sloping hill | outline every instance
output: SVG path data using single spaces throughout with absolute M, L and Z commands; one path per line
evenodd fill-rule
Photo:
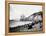
M 42 17 L 43 17 L 43 13 L 41 11 L 37 13 L 32 14 L 32 15 L 28 16 L 28 17 L 24 18 L 24 20 L 21 20 L 23 22 L 23 21 L 32 21 L 32 23 L 28 23 L 24 25 L 21 25 L 19 26 L 19 25 L 17 27 L 10 27 L 10 32 L 21 32 L 21 31 L 24 32 L 24 31 L 34 31 L 35 30 L 36 31 L 37 30 L 37 31 L 41 31 L 42 30 L 42 24 L 41 23 L 42 23 Z M 38 19 L 36 18 L 37 20 L 34 20 L 35 17 L 38 16 Z M 41 19 L 40 19 L 41 18 Z M 38 20 L 38 21 L 37 20 Z M 22 24 L 22 23 L 21 24 Z

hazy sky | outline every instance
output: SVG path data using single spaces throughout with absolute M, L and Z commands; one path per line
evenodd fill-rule
M 27 17 L 32 14 L 37 12 L 42 11 L 42 6 L 34 5 L 24 5 L 14 4 L 10 4 L 10 20 L 15 19 L 20 19 L 20 16 L 23 14 Z

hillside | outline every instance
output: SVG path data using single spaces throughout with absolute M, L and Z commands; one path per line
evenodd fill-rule
M 20 22 L 23 21 L 21 22 L 26 21 L 31 21 L 33 23 L 28 23 L 24 25 L 21 23 L 22 25 L 19 26 L 19 25 L 16 27 L 10 27 L 10 32 L 21 32 L 32 31 L 30 32 L 37 31 L 41 31 L 42 29 L 42 21 L 43 13 L 41 11 L 37 13 L 35 13 L 23 19 L 21 17 Z M 10 19 L 10 21 L 11 21 L 11 20 Z

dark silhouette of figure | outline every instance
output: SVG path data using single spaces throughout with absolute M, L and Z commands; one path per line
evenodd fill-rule
M 27 29 L 32 29 L 32 26 L 36 23 L 31 22 L 33 23 L 29 23 L 32 25 L 28 25 L 29 28 Z

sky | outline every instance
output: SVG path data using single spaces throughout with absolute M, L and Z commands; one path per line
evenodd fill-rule
M 27 17 L 32 14 L 37 12 L 42 11 L 42 6 L 38 5 L 40 6 L 36 5 L 26 5 L 14 4 L 10 4 L 10 20 L 15 20 L 15 19 L 19 20 L 21 15 L 23 14 Z

